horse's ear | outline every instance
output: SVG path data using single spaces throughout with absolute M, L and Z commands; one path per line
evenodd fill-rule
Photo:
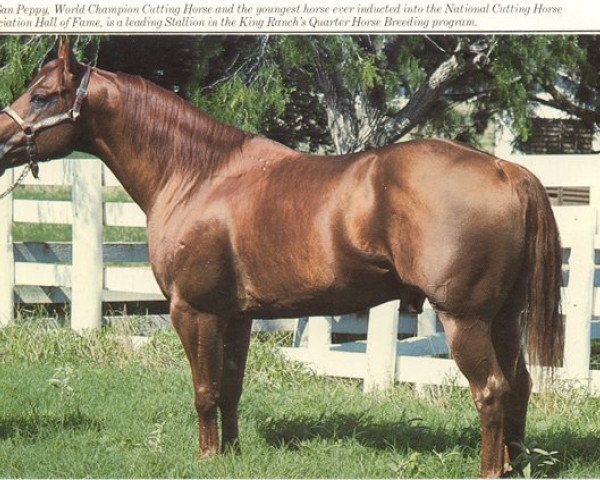
M 58 54 L 58 58 L 62 59 L 64 64 L 65 73 L 69 73 L 76 74 L 77 72 L 78 63 L 71 49 L 69 36 L 61 36 L 59 41 Z

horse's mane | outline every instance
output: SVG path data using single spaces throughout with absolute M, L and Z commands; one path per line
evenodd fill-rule
M 129 138 L 133 151 L 138 155 L 145 155 L 148 161 L 155 162 L 162 168 L 171 170 L 179 169 L 196 176 L 207 177 L 229 159 L 233 150 L 239 150 L 244 140 L 249 137 L 248 133 L 222 123 L 209 115 L 197 109 L 175 94 L 140 77 L 119 73 L 117 75 L 123 102 L 123 114 L 125 118 L 125 138 Z

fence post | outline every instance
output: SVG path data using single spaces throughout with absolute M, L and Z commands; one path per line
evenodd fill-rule
M 294 327 L 292 345 L 293 343 L 293 347 L 297 347 L 306 346 L 307 342 L 308 328 L 309 317 L 299 317 L 296 321 L 296 326 Z
M 71 327 L 77 331 L 96 328 L 101 325 L 102 313 L 103 269 L 102 238 L 103 216 L 102 191 L 102 163 L 96 159 L 86 159 L 84 160 L 74 160 L 72 197 L 73 211 L 73 247 L 72 270 L 72 300 Z
M 579 210 L 566 230 L 569 234 L 569 244 L 571 251 L 569 262 L 569 281 L 564 308 L 565 318 L 565 339 L 564 366 L 569 379 L 580 381 L 587 387 L 590 374 L 591 324 L 594 282 L 594 255 L 594 239 L 596 228 L 596 211 L 593 207 Z
M 333 321 L 330 316 L 314 316 L 309 318 L 308 323 L 308 349 L 312 356 L 318 356 L 328 352 L 331 346 L 332 323 Z
M 366 393 L 390 388 L 394 385 L 397 345 L 399 306 L 399 301 L 391 301 L 370 309 L 367 336 L 366 359 L 367 360 L 366 371 L 363 388 Z
M 14 320 L 14 296 L 15 274 L 12 230 L 13 218 L 13 198 L 12 193 L 0 200 L 0 310 L 0 327 L 10 325 Z M 0 192 L 4 192 L 12 185 L 14 176 L 12 169 L 8 169 L 0 179 Z
M 589 202 L 590 206 L 596 209 L 596 233 L 600 233 L 598 229 L 600 226 L 600 186 L 596 185 L 590 187 L 590 198 Z M 593 180 L 598 180 L 597 178 Z
M 422 313 L 418 315 L 417 320 L 417 336 L 422 337 L 427 337 L 433 335 L 437 333 L 437 317 L 436 313 L 431 305 L 427 299 L 426 299 L 423 305 L 423 309 Z

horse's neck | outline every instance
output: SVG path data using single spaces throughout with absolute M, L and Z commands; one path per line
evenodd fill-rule
M 88 151 L 100 157 L 120 181 L 128 192 L 146 213 L 151 209 L 159 192 L 171 182 L 180 182 L 184 179 L 197 183 L 207 178 L 224 165 L 246 137 L 245 133 L 224 125 L 198 112 L 185 102 L 173 95 L 146 81 L 128 76 L 108 74 L 97 80 L 104 85 L 96 85 L 98 92 L 96 98 L 90 98 L 90 109 L 94 120 L 87 124 L 90 131 L 85 134 L 90 140 Z

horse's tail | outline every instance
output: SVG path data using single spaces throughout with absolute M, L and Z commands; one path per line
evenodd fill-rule
M 561 314 L 562 254 L 559 232 L 548 197 L 540 181 L 530 172 L 526 171 L 528 188 L 526 194 L 527 200 L 526 223 L 526 239 L 527 257 L 525 266 L 527 287 L 526 295 L 527 307 L 524 314 L 523 323 L 526 332 L 528 356 L 531 363 L 547 366 L 558 366 L 562 360 L 564 340 L 564 328 Z

